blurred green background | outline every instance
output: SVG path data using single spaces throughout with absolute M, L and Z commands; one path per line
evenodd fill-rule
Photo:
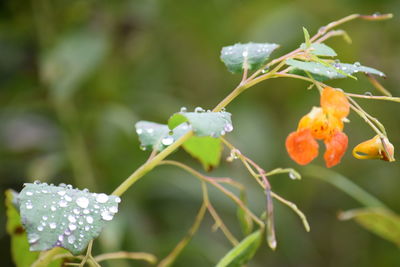
M 64 0 L 0 1 L 0 190 L 11 188 L 20 191 L 23 183 L 37 179 L 52 183 L 66 182 L 93 191 L 110 193 L 136 168 L 145 161 L 149 152 L 141 152 L 133 124 L 140 119 L 164 123 L 170 115 L 184 106 L 191 110 L 198 106 L 212 109 L 241 79 L 227 72 L 219 57 L 220 47 L 240 42 L 276 42 L 282 47 L 272 55 L 277 56 L 296 48 L 303 40 L 302 25 L 313 33 L 321 26 L 352 13 L 394 12 L 394 19 L 382 22 L 355 21 L 342 27 L 351 35 L 354 44 L 348 45 L 340 37 L 329 41 L 344 62 L 357 61 L 385 72 L 389 78 L 381 82 L 395 95 L 400 95 L 398 65 L 400 61 L 400 0 L 369 1 L 353 0 L 320 1 L 312 0 L 289 1 L 241 0 L 185 0 L 167 1 L 145 0 L 126 1 Z M 364 230 L 353 222 L 337 221 L 337 211 L 360 207 L 358 203 L 328 184 L 306 177 L 301 181 L 292 181 L 283 175 L 271 177 L 273 190 L 297 204 L 307 215 L 311 225 L 311 233 L 305 233 L 298 218 L 284 206 L 275 203 L 278 248 L 274 253 L 264 244 L 249 266 L 400 266 L 399 250 L 396 246 Z M 196 179 L 173 167 L 160 166 L 147 175 L 124 195 L 120 213 L 95 243 L 96 253 L 122 250 L 151 252 L 160 257 L 166 256 L 190 226 L 201 203 L 200 185 Z M 235 100 L 227 109 L 233 114 L 235 129 L 228 137 L 240 150 L 268 170 L 278 167 L 294 167 L 301 173 L 302 169 L 289 159 L 284 148 L 285 137 L 296 128 L 297 122 L 314 105 L 319 105 L 316 90 L 307 91 L 307 84 L 303 81 L 276 79 L 258 85 Z M 400 212 L 400 164 L 375 161 L 357 161 L 348 150 L 340 165 L 333 169 L 346 176 L 377 197 L 396 211 Z M 173 266 L 212 266 L 231 248 L 220 232 L 211 232 L 212 220 L 208 215 L 199 232 Z M 379 102 L 359 101 L 363 107 L 385 124 L 391 141 L 397 148 L 400 144 L 399 104 Z M 252 209 L 260 213 L 264 207 L 264 195 L 238 162 L 228 163 L 224 161 L 211 175 L 231 177 L 247 184 Z M 235 206 L 223 195 L 213 191 L 210 198 L 233 232 L 240 236 Z M 345 131 L 349 136 L 350 148 L 375 134 L 357 115 L 351 114 Z M 354 93 L 374 92 L 366 79 L 360 76 L 359 82 L 350 79 L 333 81 L 331 85 Z M 2 266 L 12 266 L 9 250 L 9 238 L 5 232 L 4 206 L 0 207 L 0 245 L 2 252 Z M 170 157 L 201 169 L 201 165 L 180 150 Z M 108 266 L 147 266 L 140 263 L 118 261 Z M 324 165 L 320 157 L 314 164 Z

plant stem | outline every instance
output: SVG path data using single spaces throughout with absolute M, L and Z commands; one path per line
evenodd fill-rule
M 94 259 L 98 262 L 105 261 L 105 260 L 126 259 L 139 260 L 143 260 L 148 262 L 152 264 L 156 263 L 157 259 L 154 255 L 148 253 L 140 252 L 134 252 L 118 251 L 120 252 L 115 252 L 102 254 L 95 257 Z
M 184 143 L 188 139 L 193 136 L 193 132 L 190 131 L 177 140 L 172 144 L 162 151 L 149 161 L 148 161 L 140 167 L 133 173 L 121 184 L 112 192 L 112 195 L 120 196 L 131 186 L 147 173 L 155 167 L 165 158 Z
M 218 182 L 213 179 L 209 177 L 207 177 L 190 167 L 182 163 L 175 161 L 170 160 L 160 161 L 159 165 L 167 164 L 169 165 L 173 165 L 179 167 L 197 177 L 201 180 L 209 183 L 221 191 L 230 198 L 239 206 L 262 228 L 264 227 L 264 223 L 246 207 L 246 205 L 235 195 L 224 187 L 219 184 Z
M 162 260 L 157 266 L 160 267 L 167 267 L 172 265 L 175 260 L 186 246 L 188 243 L 192 238 L 197 231 L 204 217 L 205 213 L 207 209 L 206 202 L 205 204 L 204 200 L 196 216 L 195 220 L 193 224 L 186 235 L 176 246 L 167 257 Z

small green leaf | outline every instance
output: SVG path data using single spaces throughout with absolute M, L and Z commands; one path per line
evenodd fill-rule
M 60 40 L 58 44 L 46 54 L 41 63 L 42 65 L 42 77 L 52 90 L 52 92 L 58 100 L 67 100 L 79 87 L 82 83 L 92 72 L 105 55 L 107 50 L 107 39 L 100 33 L 88 31 L 81 32 L 76 32 Z
M 247 65 L 248 70 L 254 70 L 258 69 L 263 66 L 269 57 L 272 52 L 280 46 L 272 43 L 253 43 L 241 44 L 239 43 L 232 46 L 223 47 L 221 51 L 221 55 L 220 57 L 230 72 L 235 73 L 241 73 Z
M 305 41 L 305 45 L 306 49 L 310 48 L 311 47 L 310 36 L 308 30 L 304 27 L 303 26 L 303 30 Z
M 197 112 L 180 112 L 173 115 L 169 120 L 168 124 L 170 129 L 174 129 L 177 124 L 187 121 L 191 127 L 193 131 L 196 136 L 210 136 L 216 138 L 225 135 L 225 133 L 230 132 L 233 130 L 231 119 L 231 114 L 227 112 L 207 112 L 201 111 L 197 108 Z
M 190 128 L 187 123 L 183 123 L 171 131 L 167 125 L 146 121 L 140 121 L 136 123 L 135 127 L 141 143 L 141 147 L 143 150 L 150 149 L 156 149 L 158 152 L 163 150 L 190 130 Z
M 209 171 L 214 167 L 218 166 L 220 162 L 221 155 L 223 147 L 222 147 L 220 139 L 206 136 L 201 137 L 193 136 L 183 144 L 183 148 L 193 157 L 199 160 L 202 164 L 205 170 Z
M 253 229 L 253 221 L 251 217 L 244 211 L 244 209 L 239 206 L 237 208 L 237 215 L 239 222 L 242 231 L 245 236 L 249 235 Z M 247 199 L 246 195 L 244 191 L 241 191 L 240 194 L 240 199 L 246 206 L 247 204 Z
M 5 193 L 6 197 L 7 221 L 7 226 L 6 226 L 8 234 L 11 236 L 11 251 L 13 260 L 17 267 L 28 267 L 38 258 L 39 254 L 38 252 L 33 252 L 29 251 L 29 246 L 26 233 L 21 223 L 21 219 L 19 213 L 15 207 L 17 203 L 14 202 L 18 199 L 18 194 L 12 190 L 7 190 Z
M 333 57 L 337 56 L 336 52 L 330 47 L 322 43 L 314 43 L 310 45 L 309 52 L 317 56 L 326 56 Z M 300 48 L 304 50 L 308 49 L 306 43 L 302 43 L 300 47 Z
M 258 230 L 245 238 L 236 246 L 229 251 L 218 263 L 215 267 L 227 267 L 225 266 L 234 267 L 241 267 L 246 263 L 253 257 L 260 245 L 262 240 L 262 231 Z
M 339 219 L 344 220 L 348 220 L 353 219 L 362 226 L 369 231 L 379 236 L 400 246 L 400 216 L 394 213 L 389 210 L 382 208 L 365 208 L 361 209 L 357 209 L 339 213 Z
M 31 251 L 41 251 L 48 250 L 54 247 L 62 247 L 68 250 L 75 255 L 82 253 L 90 241 L 97 237 L 100 233 L 104 224 L 113 219 L 114 214 L 118 212 L 118 203 L 121 201 L 119 197 L 103 194 L 90 193 L 86 190 L 81 191 L 65 185 L 56 186 L 37 183 L 32 184 L 27 183 L 19 195 L 19 206 L 22 222 L 26 230 Z
M 385 74 L 373 68 L 367 67 L 361 65 L 357 62 L 353 64 L 343 63 L 335 63 L 331 64 L 331 67 L 326 66 L 318 62 L 308 62 L 291 59 L 286 60 L 287 65 L 294 67 L 294 70 L 291 71 L 298 74 L 301 74 L 301 71 L 307 71 L 320 78 L 319 80 L 324 79 L 329 79 L 346 78 L 346 76 L 337 72 L 339 71 L 344 72 L 349 75 L 360 72 L 368 74 L 372 74 L 377 75 L 383 77 L 386 75 Z

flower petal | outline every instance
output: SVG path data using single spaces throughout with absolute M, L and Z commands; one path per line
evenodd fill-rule
M 294 132 L 293 132 L 287 137 L 286 142 L 286 148 L 289 155 L 295 162 L 301 165 L 305 165 L 312 161 L 318 154 L 318 144 L 312 135 L 310 129 L 306 129 Z
M 324 157 L 326 164 L 328 168 L 332 167 L 338 164 L 343 156 L 347 148 L 348 142 L 348 138 L 346 134 L 340 131 L 335 131 L 335 132 L 330 139 L 325 140 L 326 152 L 324 153 Z
M 343 122 L 338 118 L 330 114 L 325 113 L 322 108 L 318 107 L 313 107 L 311 111 L 300 119 L 298 126 L 298 130 L 310 129 L 312 136 L 316 139 L 330 139 L 334 132 L 337 130 L 341 131 L 343 128 Z
M 394 146 L 390 143 L 388 139 L 386 138 L 381 139 L 377 134 L 376 136 L 372 138 L 357 145 L 353 150 L 353 156 L 359 159 L 381 159 L 387 161 L 394 161 Z
M 322 108 L 323 108 L 324 112 L 331 114 L 340 119 L 347 117 L 349 113 L 350 109 L 350 105 L 344 93 L 331 87 L 325 87 L 322 92 L 320 102 Z

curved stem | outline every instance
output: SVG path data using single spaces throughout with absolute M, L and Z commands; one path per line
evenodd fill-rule
M 264 227 L 264 223 L 257 216 L 253 214 L 239 198 L 230 191 L 225 188 L 212 178 L 204 176 L 204 175 L 190 167 L 182 163 L 175 161 L 170 160 L 160 161 L 159 165 L 173 165 L 178 167 L 190 173 L 201 180 L 211 184 L 215 187 L 221 191 L 230 198 L 248 214 L 256 223 L 260 225 L 260 227 Z
M 148 172 L 152 170 L 155 167 L 165 158 L 176 149 L 180 146 L 194 134 L 190 131 L 176 141 L 149 161 L 148 161 L 140 167 L 133 173 L 120 185 L 112 193 L 112 195 L 121 196 L 125 191 L 142 177 Z

